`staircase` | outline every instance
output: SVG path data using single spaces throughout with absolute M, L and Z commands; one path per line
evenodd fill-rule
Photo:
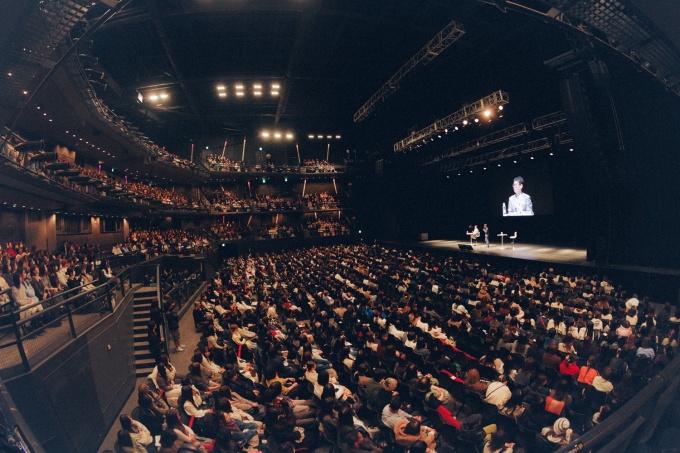
M 144 286 L 137 289 L 134 294 L 133 319 L 134 353 L 136 372 L 136 377 L 141 377 L 146 376 L 151 373 L 156 364 L 149 350 L 148 333 L 148 324 L 150 320 L 150 315 L 152 304 L 158 305 L 158 296 L 156 287 L 146 287 Z

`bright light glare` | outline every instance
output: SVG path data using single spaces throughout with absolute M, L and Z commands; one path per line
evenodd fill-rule
M 265 132 L 267 131 L 263 132 L 262 131 L 262 135 L 264 138 L 268 138 L 270 136 L 269 132 Z
M 225 92 L 222 92 L 218 93 L 218 96 L 222 98 L 226 97 L 227 95 L 227 93 Z
M 271 86 L 272 89 L 275 90 L 279 90 L 280 88 L 280 84 L 276 83 L 273 83 Z
M 287 133 L 286 136 L 287 139 L 291 139 L 293 138 L 293 134 L 291 133 Z
M 262 92 L 260 91 L 254 91 L 254 96 L 261 96 L 262 94 Z
M 244 92 L 236 92 L 236 96 L 241 97 L 245 96 L 244 95 Z
M 275 133 L 274 136 L 276 138 L 281 138 L 281 133 Z
M 157 99 L 160 98 L 156 95 L 152 95 L 148 98 L 153 101 L 159 100 Z
M 468 124 L 468 120 L 464 120 L 463 123 L 463 125 L 467 125 Z
M 309 134 L 311 135 L 308 135 L 309 140 L 310 139 L 314 139 L 314 135 L 313 134 Z
M 236 84 L 235 87 L 236 90 L 242 90 L 244 89 L 244 85 L 242 84 Z
M 161 100 L 162 99 L 166 99 L 168 98 L 168 94 L 163 93 L 163 94 L 160 95 Z
M 484 112 L 484 116 L 488 118 L 489 116 L 490 118 L 491 112 L 490 110 L 489 110 L 485 110 Z
M 215 88 L 219 91 L 223 91 L 226 90 L 226 87 L 223 85 L 219 85 Z
M 341 136 L 340 135 L 336 135 L 335 138 L 337 139 L 341 139 Z
M 278 96 L 279 94 L 279 92 L 277 91 L 271 91 L 271 95 L 274 96 Z

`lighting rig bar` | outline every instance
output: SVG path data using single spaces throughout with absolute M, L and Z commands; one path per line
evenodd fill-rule
M 437 121 L 429 126 L 416 132 L 394 144 L 394 152 L 400 152 L 421 141 L 429 138 L 449 128 L 464 124 L 464 121 L 480 114 L 485 110 L 489 108 L 503 106 L 509 102 L 509 96 L 506 92 L 499 90 L 477 101 L 472 104 L 466 105 L 458 111 Z
M 391 94 L 398 90 L 400 80 L 404 78 L 413 68 L 420 64 L 426 65 L 462 36 L 465 32 L 462 24 L 453 20 L 431 40 L 396 72 L 366 103 L 356 111 L 353 117 L 354 122 L 360 122 L 366 118 L 375 108 L 378 102 L 383 101 Z
M 680 97 L 680 57 L 676 49 L 670 44 L 628 4 L 618 1 L 590 0 L 575 1 L 571 0 L 543 0 L 543 11 L 532 8 L 537 2 L 531 2 L 532 7 L 522 3 L 531 3 L 526 0 L 477 0 L 483 3 L 495 6 L 504 13 L 510 10 L 534 17 L 547 23 L 553 22 L 579 33 L 626 58 L 641 71 L 647 72 L 672 93 Z
M 566 113 L 559 111 L 537 118 L 532 121 L 532 130 L 541 130 L 559 125 L 567 122 Z
M 425 166 L 469 152 L 487 146 L 530 133 L 525 123 L 518 124 L 469 141 L 449 149 L 443 153 L 432 157 L 421 160 L 420 166 Z
M 499 150 L 455 162 L 441 165 L 441 173 L 457 171 L 469 167 L 476 166 L 509 158 L 520 155 L 526 155 L 546 149 L 551 147 L 549 137 L 543 138 L 515 145 Z

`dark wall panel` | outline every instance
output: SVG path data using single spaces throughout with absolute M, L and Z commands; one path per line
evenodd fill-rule
M 115 313 L 105 319 L 86 334 L 62 349 L 31 372 L 5 382 L 17 406 L 37 438 L 47 451 L 75 453 L 96 451 L 136 384 L 133 357 L 132 311 L 132 294 Z

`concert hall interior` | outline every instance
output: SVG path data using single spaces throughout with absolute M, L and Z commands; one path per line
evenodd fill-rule
M 680 358 L 677 353 L 680 295 L 680 160 L 674 157 L 680 146 L 680 4 L 671 0 L 384 0 L 31 0 L 0 3 L 0 444 L 25 452 L 297 452 L 339 453 L 611 451 L 668 451 L 680 431 Z

